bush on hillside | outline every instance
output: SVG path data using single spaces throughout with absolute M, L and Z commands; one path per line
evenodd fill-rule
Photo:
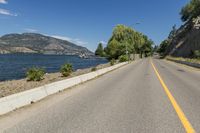
M 195 50 L 193 53 L 194 58 L 200 58 L 200 50 Z

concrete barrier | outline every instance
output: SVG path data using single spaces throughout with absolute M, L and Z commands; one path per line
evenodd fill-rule
M 32 102 L 36 102 L 48 96 L 56 93 L 63 90 L 74 86 L 92 79 L 96 77 L 104 74 L 115 69 L 127 64 L 127 62 L 123 63 L 122 63 L 112 66 L 92 72 L 75 77 L 59 81 L 52 83 L 39 87 L 29 90 L 15 94 L 11 95 L 6 97 L 0 98 L 0 115 L 2 115 L 21 107 L 31 104 Z
M 200 68 L 200 64 L 196 63 L 194 63 L 183 61 L 176 60 L 170 59 L 166 59 L 170 61 L 171 61 L 182 64 L 186 65 L 197 68 Z

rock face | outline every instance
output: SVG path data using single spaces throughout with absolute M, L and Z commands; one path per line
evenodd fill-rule
M 176 35 L 169 46 L 166 52 L 166 54 L 174 56 L 183 57 L 191 57 L 194 51 L 196 50 L 200 50 L 200 19 L 199 17 L 195 19 L 194 20 L 193 22 L 189 22 L 182 26 L 178 29 Z
M 58 39 L 52 37 L 46 36 L 40 34 L 32 33 L 25 33 L 21 34 L 10 34 L 0 37 L 0 54 L 13 53 L 32 53 L 51 54 L 55 54 L 74 55 L 84 56 L 87 57 L 94 56 L 94 54 L 86 48 L 81 46 L 79 46 L 67 41 Z

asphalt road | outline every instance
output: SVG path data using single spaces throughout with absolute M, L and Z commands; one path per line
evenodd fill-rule
M 151 58 L 137 61 L 102 76 L 96 79 L 75 87 L 67 91 L 60 93 L 34 104 L 29 107 L 23 108 L 0 118 L 0 132 L 11 133 L 181 133 L 186 131 L 182 123 L 164 90 L 151 64 Z M 184 113 L 190 123 L 196 132 L 200 132 L 200 71 L 182 66 L 174 63 L 156 59 L 153 59 L 153 63 L 157 69 L 160 75 L 178 104 Z

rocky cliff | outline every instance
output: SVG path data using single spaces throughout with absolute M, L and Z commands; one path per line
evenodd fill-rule
M 175 36 L 171 42 L 166 52 L 166 54 L 174 56 L 185 57 L 191 57 L 194 51 L 196 50 L 200 50 L 200 17 L 197 18 L 190 22 L 188 22 L 182 26 L 178 29 Z

